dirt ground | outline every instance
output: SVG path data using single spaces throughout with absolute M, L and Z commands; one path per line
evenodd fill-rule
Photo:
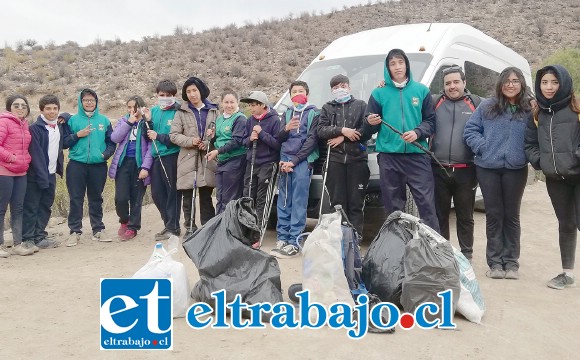
M 192 330 L 183 318 L 174 320 L 174 351 L 107 352 L 99 351 L 99 279 L 109 277 L 129 277 L 147 261 L 154 247 L 153 234 L 161 228 L 161 221 L 155 207 L 151 204 L 144 209 L 143 220 L 144 228 L 135 240 L 127 242 L 95 243 L 86 234 L 78 247 L 43 250 L 32 256 L 0 259 L 0 358 L 5 359 L 177 358 L 198 359 L 441 359 L 538 359 L 542 358 L 565 359 L 579 358 L 580 344 L 578 336 L 580 299 L 578 287 L 557 292 L 546 287 L 544 283 L 560 271 L 560 263 L 557 238 L 557 224 L 544 184 L 540 182 L 527 187 L 522 205 L 521 280 L 493 280 L 485 277 L 485 214 L 476 213 L 476 233 L 474 265 L 486 301 L 487 311 L 481 325 L 470 323 L 457 315 L 455 319 L 459 329 L 453 331 L 413 329 L 409 331 L 398 330 L 392 335 L 370 334 L 358 341 L 348 339 L 343 330 L 244 330 Z M 301 258 L 280 261 L 283 290 L 293 283 L 301 281 Z M 177 258 L 186 265 L 191 286 L 198 280 L 197 270 L 181 248 Z M 107 213 L 104 221 L 111 233 L 116 233 L 117 226 L 115 213 Z M 268 232 L 263 250 L 269 251 L 275 243 L 275 233 Z M 64 223 L 50 230 L 67 232 Z

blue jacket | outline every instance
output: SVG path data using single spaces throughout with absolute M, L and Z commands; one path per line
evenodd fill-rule
M 292 109 L 288 109 L 284 117 L 285 122 L 281 125 L 280 133 L 278 137 L 281 144 L 281 154 L 289 158 L 292 163 L 296 166 L 303 161 L 308 159 L 310 164 L 318 158 L 318 134 L 319 110 L 313 105 L 309 105 L 301 112 L 294 113 Z M 293 115 L 300 115 L 300 126 L 298 130 L 293 130 L 289 132 L 285 130 L 285 124 L 290 121 Z M 311 111 L 316 113 L 309 125 L 308 118 Z M 314 158 L 311 154 L 315 154 Z
M 280 157 L 280 143 L 278 139 L 278 135 L 281 127 L 282 127 L 280 119 L 277 112 L 273 109 L 270 109 L 263 119 L 259 121 L 254 116 L 250 116 L 246 123 L 246 137 L 242 143 L 248 148 L 246 155 L 247 162 L 251 162 L 252 154 L 252 142 L 249 140 L 254 126 L 256 125 L 260 125 L 262 130 L 257 141 L 256 149 L 255 166 L 259 166 L 265 164 L 279 161 Z
M 498 169 L 502 168 L 511 169 L 519 169 L 526 166 L 527 162 L 524 147 L 525 133 L 528 120 L 531 114 L 528 112 L 523 115 L 516 115 L 507 110 L 499 116 L 492 118 L 488 115 L 488 109 L 495 104 L 496 100 L 494 97 L 483 101 L 479 107 L 474 112 L 466 124 L 464 132 L 464 139 L 475 155 L 474 162 L 477 166 L 490 169 Z
M 46 189 L 49 187 L 49 178 L 48 165 L 49 161 L 48 154 L 49 139 L 48 134 L 44 120 L 39 116 L 36 122 L 29 127 L 32 139 L 29 147 L 29 151 L 32 160 L 28 172 L 28 181 L 37 183 L 39 188 Z M 64 138 L 63 126 L 59 124 L 58 127 L 60 134 L 59 149 L 57 161 L 56 173 L 62 177 L 63 173 L 63 165 L 64 161 L 63 150 L 63 136 Z

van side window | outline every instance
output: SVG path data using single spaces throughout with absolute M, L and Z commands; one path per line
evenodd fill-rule
M 465 60 L 465 71 L 467 84 L 467 88 L 474 94 L 484 97 L 490 97 L 494 95 L 495 91 L 495 84 L 499 76 L 499 73 L 487 68 Z
M 437 71 L 429 87 L 431 94 L 439 94 L 444 89 L 443 78 L 442 72 L 447 68 L 451 66 L 452 65 L 442 65 Z

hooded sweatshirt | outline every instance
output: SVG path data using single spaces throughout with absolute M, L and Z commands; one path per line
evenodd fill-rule
M 529 121 L 526 130 L 525 144 L 526 154 L 530 162 L 535 169 L 543 171 L 547 177 L 565 177 L 580 175 L 580 119 L 579 114 L 573 111 L 570 107 L 573 89 L 573 82 L 570 74 L 562 65 L 550 65 L 539 70 L 536 75 L 535 90 L 539 111 L 537 115 Z M 541 79 L 549 69 L 554 71 L 560 86 L 552 99 L 545 98 L 540 90 Z
M 260 125 L 262 130 L 258 136 L 258 139 L 256 145 L 255 166 L 259 166 L 267 163 L 278 162 L 280 151 L 280 143 L 278 139 L 278 135 L 281 127 L 282 127 L 278 114 L 275 110 L 270 108 L 268 113 L 260 121 L 253 116 L 250 116 L 246 123 L 246 137 L 244 140 L 244 144 L 248 149 L 246 158 L 249 164 L 252 158 L 252 141 L 249 140 L 255 125 Z
M 87 115 L 82 105 L 81 96 L 83 89 L 78 96 L 78 109 L 77 114 L 71 116 L 65 126 L 63 145 L 65 149 L 69 148 L 69 159 L 86 164 L 97 164 L 106 162 L 108 158 L 112 156 L 115 150 L 116 146 L 111 140 L 112 127 L 109 119 L 105 116 L 99 113 L 99 105 L 98 98 L 92 90 L 90 91 L 96 100 L 96 107 L 91 118 Z M 84 129 L 90 125 L 91 131 L 87 137 L 79 138 L 76 134 L 77 132 Z
M 416 132 L 418 137 L 417 142 L 427 147 L 426 139 L 434 133 L 435 127 L 435 114 L 429 89 L 424 85 L 413 80 L 408 58 L 405 54 L 407 83 L 404 87 L 398 88 L 394 85 L 389 70 L 387 60 L 389 56 L 385 59 L 384 75 L 385 86 L 381 88 L 375 88 L 372 92 L 368 102 L 367 113 L 379 114 L 382 119 L 403 133 L 412 130 Z M 404 141 L 400 136 L 383 124 L 372 126 L 365 120 L 363 130 L 367 135 L 378 132 L 376 143 L 376 152 L 391 153 L 423 153 L 420 149 Z

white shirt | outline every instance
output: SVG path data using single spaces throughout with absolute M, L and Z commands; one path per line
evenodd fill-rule
M 48 168 L 49 174 L 55 174 L 56 172 L 58 156 L 59 149 L 60 135 L 59 126 L 52 127 L 48 125 L 44 125 L 48 131 L 49 144 L 48 145 L 48 157 L 49 161 L 48 164 Z

